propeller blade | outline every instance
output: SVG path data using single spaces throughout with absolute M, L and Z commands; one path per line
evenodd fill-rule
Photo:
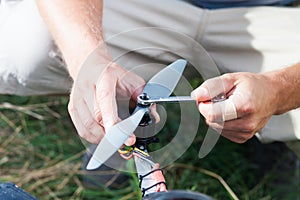
M 165 68 L 163 69 L 151 78 L 146 85 L 142 93 L 146 93 L 149 97 L 153 98 L 156 97 L 166 97 L 170 96 L 177 84 L 180 78 L 181 77 L 187 63 L 187 61 L 182 59 L 178 59 L 178 60 L 172 63 Z
M 98 145 L 89 162 L 87 166 L 88 170 L 96 169 L 109 159 L 123 144 L 135 130 L 139 124 L 144 115 L 148 110 L 148 108 L 137 107 L 132 115 L 126 119 L 112 126 Z M 185 68 L 187 62 L 183 59 L 179 59 L 166 67 L 151 78 L 144 88 L 143 92 L 152 97 L 168 97 L 172 93 L 178 82 Z
M 135 130 L 146 112 L 148 111 L 148 108 L 141 108 L 138 110 L 133 114 L 131 116 L 120 122 L 111 127 L 104 137 L 98 145 L 89 162 L 87 166 L 87 170 L 91 170 L 95 169 L 99 167 L 111 157 L 123 144 Z
M 209 153 L 210 153 L 213 148 L 217 142 L 221 134 L 221 133 L 218 132 L 209 127 L 206 135 L 200 148 L 199 154 L 199 158 L 203 158 Z

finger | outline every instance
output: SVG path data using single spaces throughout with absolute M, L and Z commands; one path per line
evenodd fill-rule
M 242 133 L 238 132 L 226 131 L 223 130 L 221 134 L 221 135 L 230 140 L 236 143 L 243 143 L 245 142 L 253 136 L 252 134 Z
M 210 122 L 222 122 L 232 120 L 237 118 L 238 116 L 235 106 L 231 98 L 230 98 L 220 102 L 215 103 L 209 102 L 204 102 L 199 104 L 199 110 L 202 115 Z
M 219 133 L 224 137 L 236 143 L 243 143 L 245 142 L 253 136 L 252 134 L 246 133 L 235 131 L 228 131 L 223 129 L 215 128 L 211 127 Z
M 235 120 L 229 121 L 224 123 L 212 122 L 206 121 L 207 125 L 211 127 L 212 128 L 220 130 L 235 132 L 246 133 L 250 132 L 249 130 L 245 128 L 245 119 L 237 119 Z
M 93 108 L 94 117 L 97 122 L 103 126 L 102 117 L 102 113 L 100 107 L 100 105 L 97 100 L 96 93 L 97 95 L 96 87 L 95 85 L 94 90 L 94 91 L 93 95 L 94 93 L 93 100 L 94 98 L 93 104 L 94 110 Z
M 139 76 L 129 71 L 124 70 L 123 74 L 119 75 L 121 76 L 120 80 L 121 85 L 119 85 L 122 90 L 127 92 L 126 96 L 133 98 L 135 101 L 137 98 L 142 92 L 145 85 L 145 81 Z
M 232 99 L 232 98 L 229 97 L 229 98 L 221 102 L 219 102 L 220 106 L 221 106 L 222 116 L 222 121 L 227 121 L 235 119 L 237 119 L 237 113 L 235 105 Z
M 155 120 L 155 122 L 156 124 L 160 122 L 160 117 L 156 109 L 156 104 L 152 104 L 150 108 L 150 111 Z
M 223 136 L 231 140 L 232 141 L 239 143 L 245 142 L 246 141 L 252 137 L 256 131 L 254 130 L 250 130 L 244 126 L 245 124 L 245 119 L 238 119 L 231 121 L 223 123 L 225 124 L 219 123 L 208 123 L 209 126 L 214 129 L 219 131 Z
M 104 135 L 105 134 L 104 129 L 94 118 L 94 117 L 90 111 L 89 110 L 87 105 L 85 101 L 79 101 L 77 104 L 77 109 L 79 117 L 83 125 L 87 130 L 89 134 L 95 136 L 98 140 L 98 144 Z
M 107 132 L 111 126 L 113 126 L 118 120 L 117 110 L 116 95 L 116 78 L 113 73 L 109 74 L 107 73 L 109 72 L 104 72 L 98 81 L 96 85 L 96 100 L 99 105 L 99 110 L 101 110 L 101 115 L 105 130 Z
M 219 77 L 212 78 L 207 80 L 204 82 L 197 88 L 191 93 L 191 97 L 199 102 L 208 101 L 212 100 L 215 97 L 221 94 L 226 94 L 232 90 L 235 85 L 235 77 L 229 74 L 226 74 Z
M 92 134 L 101 139 L 104 135 L 104 130 L 102 126 L 96 121 L 93 115 L 88 108 L 87 103 L 84 101 L 79 101 L 78 105 L 77 103 L 77 110 L 79 115 L 80 113 L 80 117 L 83 124 L 90 132 Z
M 131 136 L 123 143 L 127 146 L 131 146 L 135 144 L 136 140 L 136 136 L 133 134 L 129 135 Z
M 81 116 L 88 117 L 86 118 L 93 119 L 93 118 L 86 113 L 87 109 L 80 109 L 80 111 L 77 110 L 73 105 L 72 101 L 71 101 L 68 106 L 69 113 L 75 127 L 80 137 L 81 137 L 89 142 L 96 144 L 99 143 L 102 138 L 104 134 L 104 130 L 101 126 L 97 125 L 97 123 L 92 124 L 91 125 L 89 121 L 83 122 Z M 82 108 L 82 105 L 78 105 L 75 107 L 79 108 Z

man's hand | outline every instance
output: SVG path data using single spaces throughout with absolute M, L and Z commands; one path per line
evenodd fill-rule
M 249 139 L 262 128 L 263 128 L 272 115 L 276 113 L 279 102 L 278 96 L 280 91 L 279 90 L 278 84 L 270 74 L 237 73 L 232 73 L 230 74 L 226 74 L 219 77 L 207 80 L 199 87 L 193 91 L 192 96 L 198 100 L 198 106 L 199 110 L 206 119 L 207 124 L 211 127 L 220 131 L 221 131 L 222 135 L 231 140 L 238 143 L 243 143 Z M 224 108 L 218 109 L 218 105 L 227 106 L 221 102 L 219 103 L 214 103 L 210 102 L 215 96 L 225 92 L 227 100 L 232 102 L 236 110 L 237 118 L 229 120 L 224 122 L 220 116 L 224 115 Z
M 140 77 L 133 73 L 128 71 L 114 62 L 98 57 L 101 61 L 94 65 L 90 62 L 80 70 L 78 74 L 71 92 L 70 102 L 68 108 L 73 122 L 80 136 L 88 141 L 92 143 L 99 143 L 104 135 L 104 133 L 108 131 L 110 127 L 119 121 L 117 106 L 116 97 L 120 97 L 128 99 L 132 98 L 135 99 L 140 94 L 142 89 L 145 84 L 144 80 Z M 135 141 L 134 135 L 126 141 L 126 145 L 133 145 Z

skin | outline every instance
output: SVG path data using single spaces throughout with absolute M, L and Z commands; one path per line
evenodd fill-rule
M 116 106 L 116 95 L 136 98 L 141 92 L 142 87 L 145 83 L 142 78 L 130 72 L 113 62 L 107 51 L 104 41 L 102 31 L 102 14 L 103 2 L 99 0 L 38 0 L 36 2 L 41 15 L 48 27 L 55 41 L 62 53 L 68 68 L 71 77 L 76 83 L 78 75 L 80 75 L 80 80 L 76 86 L 72 88 L 68 109 L 72 120 L 79 135 L 86 140 L 92 143 L 99 143 L 106 131 L 113 125 L 119 121 Z M 82 65 L 85 61 L 90 53 L 94 51 L 100 45 L 99 56 L 101 66 L 87 69 L 81 69 Z M 124 144 L 131 145 L 135 143 L 135 138 L 133 134 Z M 79 74 L 79 70 L 90 72 L 87 74 Z M 125 74 L 127 78 L 123 78 Z
M 198 106 L 199 110 L 206 119 L 207 124 L 213 128 L 222 132 L 222 135 L 234 142 L 239 143 L 245 142 L 252 137 L 257 132 L 264 127 L 272 115 L 278 115 L 300 107 L 300 63 L 293 66 L 285 68 L 280 70 L 257 74 L 253 73 L 245 73 L 247 72 L 225 74 L 215 79 L 208 80 L 192 92 L 192 96 L 198 101 Z M 226 123 L 218 121 L 218 116 L 223 113 L 213 113 L 220 111 L 212 109 L 212 103 L 208 103 L 207 101 L 211 100 L 211 89 L 213 84 L 212 82 L 218 83 L 222 81 L 227 98 L 231 98 L 236 108 L 237 114 L 237 119 L 230 120 L 225 122 Z M 214 91 L 214 93 L 223 92 L 222 90 L 218 91 Z M 212 88 L 216 89 L 217 87 Z
M 141 93 L 142 88 L 145 83 L 143 79 L 125 69 L 117 64 L 113 62 L 105 46 L 102 27 L 102 14 L 103 2 L 100 0 L 36 0 L 40 13 L 52 34 L 54 39 L 61 51 L 66 62 L 71 77 L 76 81 L 80 70 L 86 70 L 81 68 L 88 55 L 101 45 L 102 50 L 98 52 L 102 65 L 88 70 L 92 76 L 80 76 L 80 80 L 76 87 L 72 88 L 68 110 L 79 135 L 83 138 L 92 143 L 99 143 L 104 134 L 113 125 L 119 121 L 116 106 L 116 96 L 136 96 Z M 244 142 L 250 138 L 258 131 L 263 128 L 272 115 L 281 114 L 300 106 L 300 63 L 296 65 L 276 71 L 258 74 L 248 73 L 232 73 L 223 75 L 217 78 L 221 80 L 228 98 L 231 98 L 236 108 L 238 118 L 226 122 L 225 124 L 218 121 L 215 116 L 219 116 L 223 113 L 214 113 L 211 103 L 206 102 L 213 98 L 212 91 L 215 93 L 225 91 L 218 91 L 217 87 L 213 87 L 214 80 L 205 81 L 203 84 L 193 91 L 192 95 L 198 102 L 199 111 L 204 115 L 208 124 L 214 128 L 222 130 L 222 135 L 235 142 L 240 143 Z M 124 144 L 129 145 L 134 144 L 135 139 L 134 135 Z M 127 78 L 123 78 L 125 73 Z

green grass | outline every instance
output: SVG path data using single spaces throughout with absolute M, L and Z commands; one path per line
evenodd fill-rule
M 0 182 L 13 182 L 39 199 L 138 199 L 140 196 L 136 174 L 129 174 L 129 180 L 119 188 L 113 189 L 103 186 L 96 188 L 87 187 L 82 180 L 82 176 L 87 172 L 81 169 L 82 159 L 85 149 L 74 128 L 68 114 L 67 109 L 68 97 L 32 97 L 0 96 Z M 193 143 L 180 159 L 163 169 L 169 189 L 181 189 L 201 192 L 218 199 L 233 199 L 234 194 L 240 199 L 259 199 L 264 200 L 281 198 L 271 180 L 278 175 L 275 168 L 284 164 L 284 160 L 279 159 L 273 164 L 269 171 L 262 176 L 259 172 L 260 166 L 251 159 L 253 145 L 251 141 L 241 145 L 232 143 L 222 137 L 211 153 L 203 159 L 198 158 L 198 153 L 205 129 L 202 119 L 198 134 Z M 170 121 L 164 129 L 164 133 L 172 133 L 176 128 Z M 299 192 L 288 185 L 282 184 L 290 189 L 284 191 L 285 199 L 289 199 L 286 195 Z M 300 197 L 292 196 L 290 199 L 295 199 Z

